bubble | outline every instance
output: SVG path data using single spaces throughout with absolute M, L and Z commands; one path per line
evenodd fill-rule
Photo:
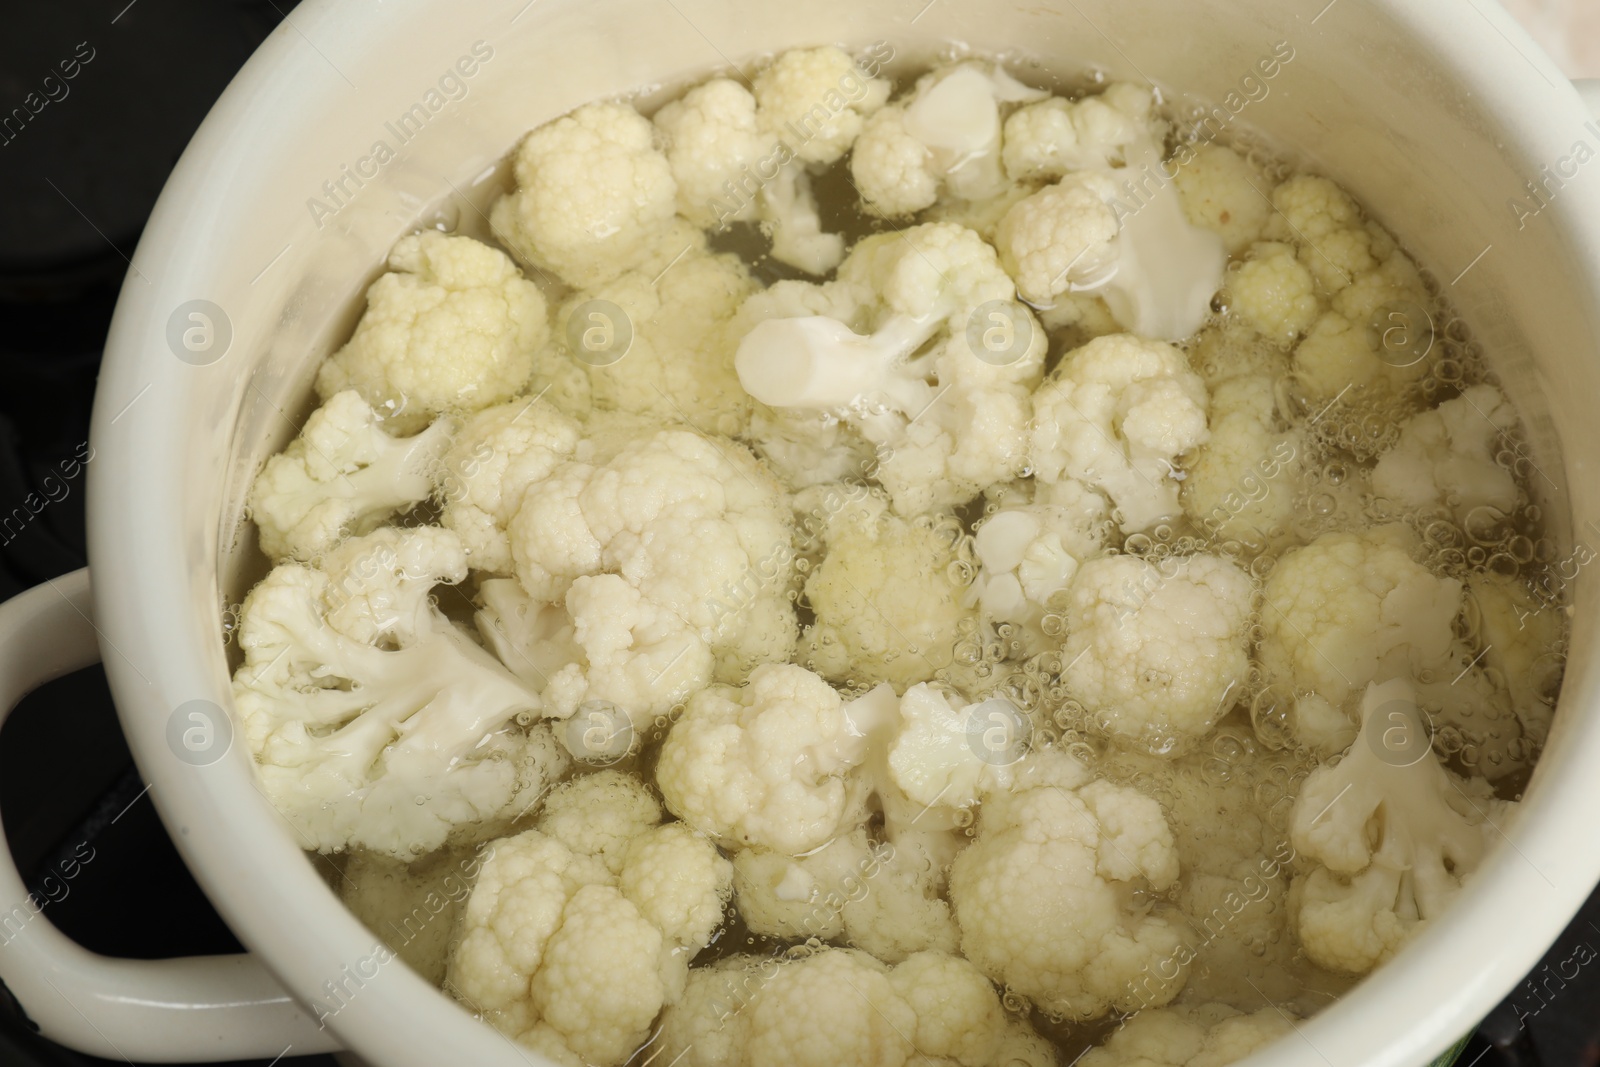
M 1291 694 L 1282 687 L 1268 685 L 1258 692 L 1251 702 L 1250 709 L 1251 722 L 1256 738 L 1270 750 L 1281 750 L 1291 746 L 1293 738 L 1293 699 Z

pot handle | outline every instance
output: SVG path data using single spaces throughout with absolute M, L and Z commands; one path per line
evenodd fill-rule
M 248 954 L 156 960 L 116 959 L 92 953 L 66 937 L 44 915 L 40 903 L 30 896 L 7 846 L 0 849 L 0 977 L 45 1037 L 76 1050 L 109 1059 L 174 1063 L 298 1055 L 338 1050 L 338 1041 L 288 995 L 257 958 Z M 0 724 L 27 693 L 49 680 L 100 661 L 87 568 L 30 590 L 0 605 Z

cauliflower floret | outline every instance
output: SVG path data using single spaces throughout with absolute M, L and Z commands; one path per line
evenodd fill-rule
M 837 691 L 805 668 L 788 664 L 768 664 L 756 668 L 742 690 L 720 685 L 695 693 L 665 740 L 658 760 L 657 781 L 669 808 L 692 826 L 720 838 L 794 855 L 822 846 L 840 830 L 850 808 L 851 792 L 844 775 L 864 759 L 866 752 Z
M 315 385 L 322 400 L 353 388 L 400 432 L 416 431 L 442 411 L 471 412 L 509 399 L 523 389 L 532 373 L 534 354 L 548 336 L 545 298 L 505 254 L 472 239 L 427 231 L 401 239 L 389 255 L 388 270 L 367 291 L 367 308 L 350 340 L 320 367 Z
M 492 209 L 491 224 L 497 237 L 529 264 L 552 272 L 577 289 L 595 287 L 633 268 L 651 274 L 690 240 L 693 228 L 675 220 L 677 188 L 668 159 L 657 147 L 655 128 L 629 105 L 594 102 L 529 133 L 513 157 L 517 191 L 501 198 Z
M 910 1036 L 917 1056 L 932 1061 L 975 1067 L 1007 1061 L 998 1059 L 1007 1034 L 1008 1020 L 999 996 L 987 978 L 967 960 L 949 953 L 929 951 L 909 956 L 890 971 L 889 982 L 916 1015 L 916 1029 Z
M 759 401 L 777 408 L 819 411 L 845 419 L 882 454 L 873 472 L 904 515 L 965 502 L 993 481 L 1009 479 L 1025 461 L 1029 390 L 1040 377 L 1047 341 L 990 248 L 975 233 L 950 224 L 930 224 L 897 233 L 870 236 L 859 243 L 839 270 L 837 281 L 808 290 L 794 286 L 758 297 L 742 318 L 756 321 L 740 341 L 736 363 L 741 384 Z M 912 358 L 931 341 L 936 343 L 924 356 Z M 854 332 L 857 325 L 873 331 L 865 336 Z
M 1049 94 L 1020 84 L 997 65 L 969 62 L 933 71 L 921 78 L 908 98 L 879 110 L 867 120 L 856 142 L 851 161 L 853 181 L 869 210 L 891 217 L 911 214 L 935 203 L 942 187 L 948 197 L 979 201 L 999 194 L 1008 185 L 1001 163 L 1003 105 L 1041 100 Z
M 614 875 L 623 868 L 630 843 L 660 823 L 665 815 L 661 806 L 645 784 L 633 775 L 615 770 L 602 770 L 591 774 L 577 776 L 555 788 L 546 798 L 537 826 L 540 831 L 577 854 L 596 858 Z
M 336 393 L 309 417 L 303 430 L 283 452 L 269 459 L 251 487 L 250 506 L 262 551 L 275 561 L 315 559 L 347 535 L 368 533 L 396 512 L 408 510 L 433 492 L 441 456 L 449 446 L 454 427 L 450 419 L 437 420 L 423 432 L 408 438 L 392 438 L 383 427 L 383 421 L 355 390 Z
M 1098 551 L 1106 537 L 1109 510 L 1103 495 L 1070 478 L 1052 485 L 1041 485 L 1032 502 L 1003 507 L 984 518 L 975 530 L 973 546 L 980 568 L 971 590 L 986 621 L 1018 624 L 1030 649 L 1042 648 L 1047 639 L 1040 627 L 1044 616 L 1069 586 L 1081 562 Z
M 580 887 L 563 908 L 561 925 L 547 941 L 541 963 L 530 983 L 530 1003 L 544 1023 L 558 1032 L 568 1047 L 586 1062 L 605 1065 L 623 1063 L 646 1037 L 669 994 L 661 966 L 663 936 L 618 889 L 603 884 Z
M 597 859 L 573 851 L 536 828 L 496 843 L 467 902 L 460 938 L 447 970 L 446 988 L 502 1032 L 560 1062 L 580 1062 L 610 1067 L 622 1064 L 647 1036 L 662 1006 L 682 991 L 688 956 L 646 916 L 655 897 L 639 906 L 617 886 L 616 876 Z M 718 903 L 712 886 L 702 885 L 712 907 Z M 645 879 L 634 886 L 647 892 L 658 879 Z M 680 910 L 670 898 L 682 890 L 669 893 L 667 913 Z
M 1266 241 L 1252 245 L 1248 256 L 1238 267 L 1228 284 L 1232 299 L 1231 310 L 1263 336 L 1284 343 L 1292 342 L 1313 326 L 1322 310 L 1313 274 L 1297 257 L 1292 246 L 1283 243 Z
M 746 437 L 756 452 L 785 483 L 799 490 L 827 483 L 870 477 L 876 472 L 879 452 L 846 422 L 832 414 L 795 408 L 779 409 L 756 403 Z
M 461 429 L 444 458 L 442 525 L 457 532 L 468 550 L 470 566 L 476 571 L 508 576 L 512 569 L 507 529 L 528 487 L 544 480 L 575 450 L 583 432 L 579 424 L 541 399 L 519 399 L 478 412 Z
M 620 308 L 625 324 L 606 319 L 614 312 L 587 311 L 606 321 L 595 324 L 613 330 L 607 344 L 618 344 L 616 330 L 631 330 L 631 340 L 621 358 L 586 361 L 580 351 L 567 357 L 584 366 L 589 378 L 591 403 L 596 408 L 652 417 L 665 422 L 685 422 L 699 430 L 730 436 L 742 432 L 748 420 L 750 399 L 740 387 L 733 363 L 734 347 L 727 326 L 742 302 L 756 288 L 747 271 L 734 255 L 710 255 L 694 249 L 661 273 L 628 272 L 603 285 L 574 295 L 565 302 L 557 321 L 566 322 L 598 299 Z
M 813 274 L 824 274 L 836 267 L 843 254 L 843 238 L 822 232 L 807 168 L 833 164 L 852 146 L 864 117 L 882 106 L 888 97 L 889 82 L 867 77 L 842 50 L 829 46 L 788 52 L 756 76 L 752 92 L 728 77 L 712 80 L 662 108 L 654 120 L 665 141 L 683 216 L 704 229 L 759 218 L 773 236 L 772 257 Z
M 552 603 L 564 598 L 590 666 L 567 671 L 559 693 L 548 698 L 563 716 L 584 699 L 597 698 L 614 684 L 642 706 L 621 706 L 632 716 L 660 714 L 710 680 L 705 649 L 716 659 L 717 677 L 736 682 L 756 663 L 786 661 L 792 657 L 797 626 L 788 588 L 793 555 L 790 502 L 772 477 L 740 444 L 672 428 L 628 443 L 604 464 L 568 463 L 525 499 L 509 530 L 518 579 L 535 602 Z M 723 599 L 754 575 L 756 588 L 731 611 Z
M 1181 968 L 1182 935 L 1160 904 L 1144 915 L 1129 908 L 1128 895 L 1134 884 L 1147 884 L 1159 893 L 1174 882 L 1179 870 L 1172 835 L 1156 802 L 1134 790 L 1104 782 L 1088 783 L 1088 773 L 1069 756 L 1047 749 L 1029 754 L 1022 779 L 1011 792 L 993 795 L 979 813 L 977 839 L 956 857 L 950 878 L 950 897 L 962 934 L 961 951 L 989 977 L 1032 999 L 1043 1010 L 1078 1019 L 1095 1019 L 1112 1010 L 1132 1010 L 1143 1005 L 1134 999 L 1135 981 L 1145 968 Z M 1166 1001 L 1181 988 L 1181 979 L 1164 989 Z
M 1137 1013 L 1111 1034 L 1103 1046 L 1090 1050 L 1081 1060 L 1082 1067 L 1225 1067 L 1294 1030 L 1295 1019 L 1272 1005 L 1247 1015 L 1227 1005 L 1210 1004 L 1185 1007 L 1171 1007 Z
M 1112 204 L 1118 193 L 1112 178 L 1099 172 L 1074 173 L 1014 204 L 1002 219 L 994 236 L 1005 269 L 1015 279 L 1020 296 L 1034 304 L 1048 304 L 1064 292 L 1099 288 L 1117 268 L 1117 238 L 1122 224 Z
M 1032 455 L 1036 476 L 1047 484 L 1077 478 L 1107 493 L 1118 510 L 1121 529 L 1129 534 L 1179 513 L 1177 461 L 1182 454 L 1207 442 L 1207 394 L 1201 379 L 1191 371 L 1182 352 L 1168 344 L 1121 334 L 1098 338 L 1067 355 L 1035 395 Z
M 868 76 L 849 55 L 834 46 L 789 50 L 755 76 L 753 88 L 762 123 L 768 134 L 786 138 L 796 157 L 807 164 L 827 166 L 836 162 L 852 147 L 861 131 L 864 118 L 884 106 L 891 88 L 889 81 Z
M 1006 726 L 989 717 L 989 703 L 954 705 L 944 694 L 923 682 L 909 688 L 899 702 L 897 728 L 887 751 L 888 770 L 896 786 L 913 803 L 925 811 L 938 805 L 950 809 L 973 807 L 987 791 L 1009 787 L 1011 779 L 1010 765 L 999 758 L 1000 754 L 984 747 L 983 731 Z
M 870 956 L 851 949 L 825 948 L 796 957 L 770 960 L 738 955 L 691 971 L 685 996 L 666 1011 L 662 1021 L 659 1056 L 685 1067 L 751 1067 L 758 1064 L 893 1067 L 904 1064 L 931 1067 L 1056 1067 L 1055 1052 L 1024 1021 L 1007 1015 L 993 986 L 966 960 L 940 951 L 915 954 L 891 970 Z
M 910 521 L 890 512 L 882 493 L 841 488 L 836 495 L 840 505 L 828 514 L 819 533 L 827 553 L 806 579 L 804 594 L 816 618 L 802 639 L 802 659 L 830 681 L 889 682 L 901 688 L 927 679 L 950 666 L 965 622 L 973 617 L 951 567 L 956 561 L 956 539 L 948 528 L 926 517 Z
M 1216 386 L 1211 395 L 1210 440 L 1200 448 L 1189 468 L 1180 493 L 1185 512 L 1196 525 L 1215 538 L 1239 541 L 1258 551 L 1288 530 L 1293 522 L 1305 449 L 1297 432 L 1278 430 L 1274 380 L 1265 376 L 1235 377 Z
M 1192 223 L 1221 235 L 1229 254 L 1239 255 L 1261 238 L 1272 211 L 1269 180 L 1258 168 L 1236 152 L 1224 146 L 1209 143 L 1200 146 L 1186 162 L 1176 170 L 1174 178 L 1187 217 Z
M 1315 693 L 1337 708 L 1378 678 L 1404 676 L 1441 664 L 1450 653 L 1453 637 L 1452 626 L 1461 604 L 1461 582 L 1436 576 L 1412 559 L 1416 536 L 1405 526 L 1387 525 L 1356 533 L 1330 533 L 1284 555 L 1271 572 L 1264 589 L 1259 658 L 1269 681 L 1293 693 Z
M 1154 112 L 1154 95 L 1148 87 L 1118 82 L 1107 87 L 1101 94 L 1074 101 L 1056 97 L 1021 107 L 1005 120 L 1003 158 L 1006 172 L 1013 181 L 1054 181 L 1076 171 L 1102 170 L 1127 163 L 1124 153 L 1130 145 L 1143 140 L 1162 141 L 1165 132 Z
M 619 877 L 622 893 L 640 909 L 641 914 L 675 944 L 697 948 L 707 946 L 723 917 L 724 909 L 732 891 L 733 868 L 708 838 L 679 823 L 671 823 L 635 836 L 628 843 Z
M 1070 692 L 1087 709 L 1090 725 L 1114 738 L 1159 755 L 1176 755 L 1206 734 L 1240 697 L 1248 667 L 1249 632 L 1246 621 L 1254 606 L 1255 592 L 1251 578 L 1227 559 L 1211 555 L 1166 558 L 1158 564 L 1127 554 L 1092 559 L 1080 568 L 1068 595 L 1066 614 L 1069 637 L 1063 649 L 1063 678 Z
M 540 711 L 541 698 L 444 615 L 428 596 L 435 584 L 460 582 L 467 574 L 465 553 L 456 535 L 435 526 L 403 530 L 390 528 L 347 541 L 326 555 L 321 568 L 282 563 L 251 591 L 243 606 L 239 642 L 245 658 L 234 677 L 234 699 L 265 793 L 310 847 L 326 852 L 356 845 L 409 861 L 453 840 L 483 839 L 526 811 L 568 764 L 547 727 L 517 728 L 517 716 Z
M 1496 462 L 1496 451 L 1502 436 L 1513 432 L 1517 424 L 1517 412 L 1493 385 L 1472 385 L 1459 396 L 1410 419 L 1401 430 L 1399 442 L 1380 458 L 1372 474 L 1372 490 L 1400 508 L 1411 510 L 1447 506 L 1462 526 L 1478 508 L 1491 508 L 1499 517 L 1511 514 L 1521 495 L 1511 472 Z
M 551 678 L 568 665 L 584 662 L 584 651 L 576 642 L 573 622 L 563 604 L 541 604 L 534 602 L 513 578 L 493 578 L 480 581 L 474 622 L 487 647 L 515 674 L 534 690 L 543 694 Z
M 1442 767 L 1426 739 L 1410 681 L 1400 678 L 1369 685 L 1362 701 L 1360 735 L 1339 764 L 1318 768 L 1306 781 L 1292 811 L 1291 839 L 1310 872 L 1296 880 L 1293 900 L 1300 939 L 1310 959 L 1328 968 L 1363 974 L 1396 952 L 1425 922 L 1438 916 L 1457 895 L 1463 881 L 1478 868 L 1501 823 L 1516 808 L 1513 803 L 1493 799 L 1486 787 L 1470 787 Z

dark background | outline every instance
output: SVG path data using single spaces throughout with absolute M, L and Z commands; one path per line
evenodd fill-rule
M 191 134 L 239 66 L 294 6 L 292 0 L 61 0 L 48 4 L 8 4 L 0 38 L 0 115 L 7 114 L 86 42 L 94 56 L 67 85 L 67 96 L 46 105 L 0 152 L 0 522 L 29 498 L 55 497 L 16 534 L 0 530 L 0 600 L 84 564 L 82 476 L 63 482 L 60 464 L 76 455 L 85 441 L 101 347 L 122 277 L 154 200 Z M 0 813 L 13 856 L 40 895 L 60 898 L 46 907 L 48 918 L 85 947 L 109 955 L 149 958 L 238 951 L 238 944 L 193 883 L 156 818 L 120 733 L 101 670 L 92 668 L 52 683 L 26 700 L 0 733 Z M 1600 1066 L 1600 965 L 1573 966 L 1571 960 L 1595 958 L 1600 947 L 1600 901 L 1597 895 L 1513 999 L 1487 1020 L 1459 1060 L 1462 1067 Z M 66 1051 L 40 1038 L 7 995 L 0 998 L 0 1065 L 72 1067 L 109 1062 Z M 42 878 L 87 844 L 95 856 L 61 889 L 45 895 Z M 280 1060 L 304 1067 L 332 1067 L 331 1056 Z

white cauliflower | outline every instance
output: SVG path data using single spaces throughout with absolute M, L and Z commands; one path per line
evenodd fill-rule
M 1296 375 L 1312 399 L 1330 400 L 1352 385 L 1359 391 L 1354 398 L 1388 403 L 1431 368 L 1430 323 L 1417 321 L 1417 311 L 1432 304 L 1415 265 L 1378 224 L 1363 220 L 1359 208 L 1337 185 L 1324 178 L 1302 174 L 1283 183 L 1271 195 L 1277 212 L 1269 221 L 1266 234 L 1273 241 L 1294 243 L 1299 258 L 1331 305 L 1312 325 L 1294 355 Z
M 800 666 L 770 663 L 756 668 L 742 690 L 718 685 L 694 694 L 664 743 L 658 760 L 657 781 L 669 808 L 690 825 L 716 837 L 794 855 L 820 847 L 840 831 L 851 812 L 852 788 L 845 775 L 866 758 L 865 740 L 855 730 L 842 698 L 826 681 Z
M 347 536 L 368 533 L 388 518 L 428 498 L 435 488 L 441 456 L 450 445 L 454 425 L 450 419 L 439 419 L 422 432 L 406 439 L 387 434 L 383 421 L 355 390 L 346 390 L 333 395 L 309 417 L 301 433 L 283 452 L 268 459 L 252 486 L 249 502 L 263 552 L 273 560 L 314 560 Z
M 577 854 L 595 858 L 614 875 L 622 869 L 629 843 L 662 822 L 664 813 L 660 803 L 640 779 L 622 771 L 608 769 L 573 777 L 552 790 L 545 799 L 536 828 Z
M 831 482 L 839 482 L 870 477 L 877 468 L 879 452 L 847 423 L 831 413 L 792 408 L 778 409 L 758 403 L 754 405 L 749 431 L 745 436 L 756 452 L 783 481 L 798 491 Z
M 933 205 L 941 194 L 962 200 L 981 200 L 1000 194 L 1008 184 L 1002 165 L 1003 106 L 1046 99 L 1048 93 L 1019 84 L 998 65 L 968 62 L 930 72 L 919 80 L 909 96 L 876 112 L 867 120 L 855 144 L 851 162 L 852 178 L 868 210 L 890 217 L 908 215 Z
M 1121 333 L 1099 338 L 1068 354 L 1034 396 L 1035 417 L 1032 435 L 1032 459 L 1037 478 L 1049 484 L 1073 477 L 1101 489 L 1112 499 L 1123 532 L 1138 532 L 1179 513 L 1179 457 L 1207 441 L 1207 391 L 1181 351 L 1167 344 Z
M 595 287 L 631 269 L 653 275 L 682 250 L 703 240 L 689 224 L 675 217 L 677 187 L 667 158 L 658 148 L 655 128 L 627 104 L 593 102 L 530 132 L 515 152 L 513 166 L 517 189 L 496 202 L 490 218 L 496 236 L 526 262 L 555 274 L 577 289 Z
M 1180 494 L 1185 514 L 1211 537 L 1239 541 L 1258 551 L 1284 534 L 1293 523 L 1305 448 L 1298 432 L 1279 429 L 1274 381 L 1263 374 L 1232 378 L 1217 385 L 1210 396 L 1210 440 L 1200 448 L 1188 469 Z
M 772 258 L 814 274 L 824 274 L 836 267 L 843 255 L 843 238 L 822 231 L 807 172 L 786 139 L 769 128 L 769 119 L 758 113 L 756 97 L 732 79 L 715 79 L 662 108 L 654 120 L 667 145 L 666 152 L 678 184 L 678 203 L 681 214 L 705 230 L 759 218 L 772 234 Z
M 622 859 L 620 874 L 600 859 L 572 849 L 540 828 L 497 841 L 467 902 L 459 940 L 450 960 L 444 987 L 509 1037 L 559 1062 L 578 1062 L 613 1067 L 623 1063 L 646 1038 L 662 1007 L 682 996 L 690 958 L 710 941 L 729 891 L 731 871 L 709 841 L 675 824 L 653 827 L 638 818 L 609 824 L 614 841 L 606 859 Z
M 1451 651 L 1453 622 L 1461 607 L 1461 582 L 1436 576 L 1412 559 L 1417 537 L 1405 526 L 1387 525 L 1356 533 L 1330 533 L 1284 555 L 1272 570 L 1264 588 L 1259 659 L 1270 682 L 1293 694 L 1314 693 L 1337 709 L 1375 680 L 1412 674 L 1443 663 Z
M 738 681 L 757 663 L 787 661 L 793 654 L 797 626 L 786 578 L 793 559 L 791 514 L 784 491 L 747 451 L 732 441 L 671 429 L 630 441 L 604 464 L 567 463 L 525 498 L 509 529 L 517 577 L 534 602 L 565 602 L 588 663 L 572 665 L 553 680 L 546 695 L 556 713 L 565 716 L 586 699 L 612 700 L 635 720 L 664 712 L 717 676 Z M 730 611 L 723 598 L 753 575 L 760 576 L 755 591 Z
M 815 618 L 803 636 L 801 658 L 821 675 L 837 682 L 875 683 L 887 681 L 901 687 L 932 678 L 952 664 L 955 647 L 973 614 L 953 569 L 957 559 L 957 538 L 947 525 L 937 525 L 928 517 L 910 520 L 892 513 L 882 493 L 840 488 L 831 498 L 813 489 L 819 499 L 837 501 L 837 506 L 827 509 L 816 532 L 827 552 L 807 578 L 803 591 Z
M 1065 613 L 1069 635 L 1063 649 L 1063 678 L 1069 692 L 1086 708 L 1091 726 L 1120 741 L 1158 755 L 1175 755 L 1194 744 L 1243 696 L 1251 635 L 1246 621 L 1254 608 L 1255 588 L 1249 576 L 1226 558 L 1212 555 L 1172 556 L 1155 563 L 1126 554 L 1093 559 L 1081 566 L 1069 592 Z
M 1143 139 L 1127 146 L 1127 166 L 1117 171 L 1077 172 L 1011 206 L 995 231 L 996 244 L 1023 297 L 1046 306 L 1067 293 L 1100 294 L 1123 329 L 1144 337 L 1177 341 L 1192 335 L 1203 324 L 1222 281 L 1227 256 L 1220 236 L 1194 225 L 1187 217 L 1157 143 Z
M 1228 147 L 1208 142 L 1195 149 L 1192 156 L 1177 169 L 1174 178 L 1187 217 L 1194 224 L 1220 234 L 1230 255 L 1242 253 L 1261 237 L 1272 213 L 1270 181 L 1255 165 Z
M 949 224 L 928 224 L 897 233 L 871 236 L 857 243 L 833 282 L 817 287 L 779 286 L 749 301 L 741 317 L 754 323 L 739 343 L 736 365 L 743 388 L 758 400 L 782 411 L 798 409 L 842 417 L 881 452 L 872 474 L 888 490 L 901 514 L 912 515 L 970 500 L 988 484 L 1012 477 L 1025 461 L 1029 390 L 1039 380 L 1046 343 L 1044 333 L 1016 295 L 992 248 L 971 231 Z
M 695 248 L 661 272 L 631 271 L 594 288 L 574 294 L 564 302 L 557 323 L 567 323 L 582 312 L 596 317 L 595 326 L 609 333 L 605 345 L 620 345 L 616 331 L 631 330 L 631 339 L 620 359 L 612 359 L 609 348 L 598 351 L 599 358 L 585 359 L 582 352 L 567 351 L 563 357 L 583 368 L 589 379 L 589 399 L 595 409 L 649 416 L 664 422 L 684 422 L 698 430 L 729 436 L 741 433 L 748 422 L 750 399 L 740 386 L 733 362 L 735 340 L 728 332 L 729 322 L 755 286 L 748 272 L 734 255 L 711 255 Z M 615 312 L 586 310 L 594 300 L 604 300 L 620 310 L 627 322 L 614 322 Z M 576 331 L 581 348 L 584 334 L 569 326 L 565 331 L 567 343 Z
M 243 606 L 239 641 L 245 660 L 234 676 L 234 699 L 265 793 L 310 847 L 324 852 L 359 846 L 409 861 L 452 841 L 482 839 L 529 809 L 568 764 L 547 727 L 518 728 L 518 716 L 540 712 L 541 698 L 446 617 L 429 597 L 435 584 L 461 582 L 468 574 L 465 553 L 457 535 L 434 526 L 403 530 L 389 528 L 345 542 L 326 556 L 320 569 L 284 562 L 252 590 Z
M 1291 839 L 1309 872 L 1295 881 L 1293 901 L 1300 940 L 1312 960 L 1333 970 L 1363 974 L 1395 953 L 1424 923 L 1442 913 L 1480 863 L 1515 804 L 1494 799 L 1488 788 L 1457 779 L 1440 765 L 1427 740 L 1410 682 L 1400 678 L 1369 685 L 1362 700 L 1360 734 L 1339 764 L 1318 768 L 1306 781 L 1292 812 Z
M 516 675 L 536 692 L 543 693 L 551 677 L 571 664 L 584 662 L 584 651 L 576 644 L 573 622 L 563 603 L 536 604 L 513 578 L 491 578 L 480 581 L 474 623 L 486 646 Z
M 870 76 L 846 53 L 834 46 L 789 50 L 755 76 L 752 86 L 764 129 L 787 142 L 797 158 L 807 164 L 825 166 L 837 162 L 852 146 L 861 132 L 864 118 L 884 105 L 892 88 L 887 80 Z
M 471 412 L 509 399 L 525 388 L 533 368 L 534 354 L 548 336 L 545 298 L 504 253 L 472 239 L 427 231 L 401 239 L 390 253 L 387 271 L 367 290 L 367 307 L 350 340 L 320 367 L 315 385 L 322 400 L 353 388 L 399 431 L 415 431 L 442 412 Z
M 1122 223 L 1112 204 L 1118 192 L 1110 175 L 1094 171 L 1074 173 L 1014 204 L 1003 217 L 995 231 L 995 244 L 1005 268 L 1015 281 L 1020 295 L 1032 304 L 1049 305 L 1063 292 L 1099 289 L 1118 268 L 1118 236 Z
M 1294 1031 L 1296 1019 L 1272 1005 L 1247 1014 L 1222 1003 L 1164 1008 L 1136 1013 L 1116 1029 L 1102 1046 L 1089 1050 L 1080 1060 L 1082 1067 L 1224 1067 Z
M 528 487 L 543 481 L 574 452 L 583 433 L 579 423 L 538 398 L 514 400 L 479 412 L 466 421 L 443 458 L 441 523 L 459 535 L 468 551 L 470 567 L 479 572 L 501 576 L 513 573 L 507 529 Z
M 1040 484 L 1032 502 L 1002 507 L 983 519 L 974 531 L 973 550 L 980 567 L 970 590 L 986 620 L 1019 625 L 1030 648 L 1043 645 L 1045 637 L 1040 628 L 1044 615 L 1055 608 L 1083 561 L 1096 553 L 1104 542 L 1108 525 L 1108 507 L 1104 497 L 1076 480 L 1070 479 L 1052 484 Z
M 1130 146 L 1143 140 L 1162 141 L 1165 132 L 1154 112 L 1154 94 L 1149 88 L 1119 81 L 1105 88 L 1100 94 L 1076 100 L 1054 97 L 1020 107 L 1005 120 L 1003 158 L 1006 172 L 1013 181 L 1055 181 L 1073 172 L 1103 170 L 1128 163 L 1125 153 Z
M 1281 343 L 1293 342 L 1308 331 L 1317 321 L 1322 309 L 1313 273 L 1297 257 L 1293 247 L 1285 243 L 1264 241 L 1255 243 L 1228 282 L 1232 311 L 1263 336 Z
M 1495 461 L 1501 439 L 1515 430 L 1518 420 L 1515 410 L 1495 386 L 1484 384 L 1468 387 L 1461 395 L 1413 417 L 1402 427 L 1398 443 L 1380 458 L 1372 474 L 1373 491 L 1404 510 L 1448 507 L 1458 523 L 1467 526 L 1469 516 L 1481 508 L 1489 508 L 1496 521 L 1514 511 L 1521 495 L 1511 471 Z
M 1008 1016 L 993 985 L 967 961 L 942 951 L 915 954 L 891 969 L 869 955 L 852 949 L 827 948 L 783 960 L 736 956 L 691 972 L 685 996 L 664 1014 L 657 1056 L 683 1067 L 997 1067 L 1056 1067 L 1055 1054 L 1025 1021 Z
M 1137 978 L 1148 970 L 1173 970 L 1181 977 L 1165 987 L 1163 1003 L 1181 990 L 1183 936 L 1162 905 L 1145 913 L 1130 906 L 1129 894 L 1138 884 L 1164 891 L 1179 875 L 1172 835 L 1156 802 L 1132 789 L 1105 782 L 1090 782 L 1088 772 L 1070 756 L 1050 750 L 1031 752 L 1013 791 L 992 795 L 980 811 L 976 840 L 956 857 L 950 878 L 950 897 L 962 934 L 961 951 L 992 979 L 1031 999 L 1041 1010 L 1081 1020 L 1144 1006 L 1135 998 Z

